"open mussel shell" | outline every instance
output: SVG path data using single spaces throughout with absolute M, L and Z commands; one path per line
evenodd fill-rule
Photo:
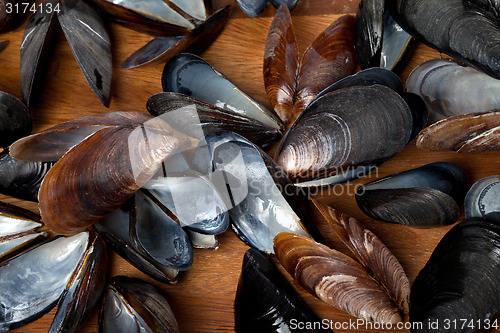
M 454 116 L 444 119 L 427 127 L 418 134 L 416 141 L 416 146 L 423 149 L 435 151 L 447 150 L 461 152 L 459 153 L 490 151 L 496 151 L 500 150 L 500 110 L 492 110 L 487 112 L 469 114 Z
M 467 10 L 464 6 L 462 0 L 450 0 L 446 1 L 436 0 L 421 1 L 417 2 L 406 0 L 386 0 L 386 4 L 397 21 L 406 31 L 425 43 L 455 58 L 460 61 L 479 69 L 496 78 L 500 78 L 500 65 L 497 60 L 500 55 L 500 51 L 496 46 L 500 39 L 500 29 L 497 24 L 478 12 Z M 478 35 L 483 37 L 478 39 Z
M 475 218 L 466 220 L 458 224 L 446 234 L 436 247 L 427 263 L 417 276 L 412 287 L 410 301 L 410 321 L 421 323 L 418 330 L 414 328 L 413 332 L 432 332 L 438 328 L 442 331 L 444 323 L 449 322 L 482 323 L 493 322 L 500 312 L 500 260 L 497 254 L 500 250 L 500 226 L 496 223 Z M 460 328 L 460 332 L 477 332 L 478 325 L 465 325 Z
M 277 161 L 292 178 L 298 178 L 310 180 L 344 172 L 347 168 L 373 164 L 391 157 L 403 149 L 409 141 L 412 130 L 412 115 L 408 106 L 401 96 L 389 88 L 379 85 L 372 86 L 356 86 L 336 90 L 325 95 L 309 106 L 294 124 L 282 140 L 276 152 Z
M 88 247 L 90 238 L 88 232 L 83 232 L 70 237 L 55 237 L 43 244 L 33 248 L 10 259 L 4 265 L 0 266 L 0 302 L 2 306 L 2 314 L 0 318 L 0 331 L 7 331 L 24 325 L 39 318 L 52 309 L 61 297 L 85 253 Z
M 60 26 L 58 22 L 56 11 L 43 10 L 43 5 L 39 9 L 35 14 L 31 16 L 25 29 L 20 50 L 20 79 L 22 96 L 26 105 L 31 108 L 35 102 L 36 96 L 39 92 L 38 90 L 43 86 L 43 77 L 46 71 L 48 62 L 50 61 Z M 44 6 L 51 5 L 53 9 L 59 2 L 59 0 L 50 0 L 45 2 Z
M 93 241 L 83 256 L 78 267 L 67 286 L 64 294 L 59 302 L 57 311 L 50 327 L 48 333 L 76 332 L 97 306 L 101 300 L 105 286 L 108 267 L 108 258 L 104 241 L 101 237 L 95 237 Z
M 472 67 L 461 65 L 452 60 L 442 59 L 432 59 L 416 67 L 410 74 L 406 83 L 406 87 L 407 91 L 412 92 L 421 96 L 425 102 L 432 116 L 431 120 L 434 122 L 452 116 L 473 113 L 483 112 L 494 109 L 500 108 L 500 81 Z
M 303 236 L 287 233 L 281 233 L 274 239 L 274 247 L 276 255 L 279 261 L 285 268 L 305 289 L 325 302 L 358 318 L 362 318 L 368 321 L 390 323 L 401 322 L 403 318 L 398 308 L 393 302 L 386 291 L 366 270 L 361 264 L 348 256 Z
M 299 0 L 270 0 L 270 2 L 275 8 L 279 8 L 282 4 L 286 5 L 288 9 L 290 12 L 293 11 L 296 6 L 297 5 Z
M 398 260 L 381 240 L 372 232 L 361 224 L 360 222 L 344 213 L 338 211 L 315 200 L 313 200 L 314 205 L 319 211 L 327 224 L 335 233 L 366 269 L 383 287 L 391 296 L 391 298 L 400 310 L 403 316 L 407 316 L 409 311 L 410 282 L 403 268 Z M 329 242 L 332 238 L 325 237 L 327 245 L 333 247 L 335 242 Z
M 274 115 L 232 83 L 222 74 L 201 58 L 195 55 L 186 53 L 182 53 L 171 58 L 165 66 L 162 76 L 162 82 L 163 90 L 166 91 L 181 93 L 225 109 L 229 110 L 256 120 L 275 130 L 281 130 L 282 126 Z
M 11 157 L 7 149 L 0 154 L 0 193 L 13 197 L 34 202 L 38 201 L 38 193 L 42 181 L 48 171 L 53 164 L 48 162 L 34 162 L 17 160 Z
M 32 128 L 32 121 L 28 110 L 24 104 L 17 98 L 5 92 L 0 92 L 0 148 L 4 148 L 8 146 L 18 139 L 31 134 Z
M 370 217 L 387 222 L 413 226 L 435 226 L 451 224 L 457 221 L 459 214 L 458 202 L 462 202 L 467 186 L 465 173 L 461 168 L 451 162 L 435 162 L 415 169 L 392 175 L 364 185 L 359 188 L 356 196 L 356 200 L 361 210 Z
M 39 232 L 37 229 L 41 227 L 40 217 L 36 214 L 18 207 L 2 202 L 0 202 L 0 261 L 18 251 L 34 241 L 41 240 L 48 235 L 44 232 Z
M 209 179 L 196 172 L 191 172 L 187 174 L 171 175 L 164 177 L 153 178 L 143 186 L 143 191 L 147 193 L 157 203 L 169 210 L 176 216 L 181 226 L 196 232 L 206 234 L 216 235 L 224 232 L 229 225 L 229 217 L 225 203 L 216 189 Z
M 104 22 L 98 13 L 96 9 L 83 1 L 77 0 L 65 0 L 61 2 L 61 11 L 57 14 L 60 24 L 74 56 L 87 82 L 104 106 L 109 106 L 111 96 L 112 66 L 111 41 Z
M 173 220 L 144 194 L 138 190 L 133 199 L 94 225 L 94 229 L 101 234 L 117 253 L 146 274 L 161 282 L 170 283 L 175 283 L 180 269 L 184 270 L 189 268 L 193 261 L 193 250 L 188 236 L 179 224 Z
M 176 333 L 180 332 L 179 328 L 173 313 L 165 298 L 161 294 L 154 286 L 140 279 L 134 279 L 122 276 L 113 277 L 111 282 L 106 288 L 104 301 L 100 312 L 98 332 L 103 333 L 108 333 L 121 332 L 125 333 L 142 332 L 155 332 Z
M 139 191 L 135 195 L 132 219 L 130 225 L 130 236 L 137 248 L 143 251 L 161 265 L 170 267 L 176 270 L 186 270 L 190 268 L 193 262 L 193 249 L 189 237 L 179 224 L 173 220 L 145 194 Z
M 175 36 L 186 35 L 195 25 L 178 12 L 172 8 L 164 0 L 149 0 L 143 1 L 127 0 L 123 1 L 109 0 L 92 0 L 110 18 L 116 22 L 130 28 L 156 37 Z M 193 1 L 193 3 L 204 5 L 202 1 Z M 190 1 L 183 1 L 186 3 Z
M 190 52 L 200 54 L 216 39 L 223 30 L 228 20 L 231 10 L 231 6 L 226 6 L 215 13 L 202 23 L 192 30 L 184 36 L 161 37 L 153 39 L 126 59 L 122 64 L 122 68 L 128 69 L 133 68 L 155 61 L 167 61 L 174 55 L 184 52 Z
M 210 104 L 183 94 L 171 92 L 164 92 L 151 96 L 147 103 L 148 112 L 154 116 L 160 116 L 164 115 L 168 117 L 168 122 L 173 128 L 191 136 L 204 133 L 198 129 L 201 128 L 208 133 L 216 130 L 223 131 L 233 131 L 243 136 L 249 140 L 262 147 L 266 147 L 277 141 L 281 136 L 281 130 L 272 128 L 258 121 L 227 109 L 220 108 Z
M 465 198 L 464 205 L 465 217 L 469 219 L 474 218 L 484 218 L 495 221 L 500 221 L 500 176 L 494 175 L 482 179 L 473 184 L 473 185 L 469 190 Z
M 293 321 L 304 323 L 317 323 L 322 322 L 305 304 L 297 295 L 295 291 L 272 262 L 265 256 L 254 249 L 250 249 L 244 254 L 243 262 L 234 304 L 235 324 L 235 331 L 239 333 L 250 332 L 273 332 L 294 331 L 291 325 Z M 327 329 L 305 329 L 300 332 L 332 332 Z
M 356 49 L 359 63 L 361 68 L 364 69 L 371 67 L 381 67 L 396 71 L 400 70 L 409 53 L 413 39 L 408 33 L 403 30 L 389 12 L 385 10 L 384 1 L 375 0 L 362 0 L 359 5 L 356 17 L 356 27 L 355 31 L 356 41 Z
M 333 83 L 353 73 L 357 64 L 354 46 L 354 17 L 349 15 L 342 16 L 327 27 L 307 48 L 299 63 L 297 48 L 290 13 L 285 5 L 281 5 L 269 29 L 264 56 L 264 81 L 268 97 L 276 113 L 285 124 L 300 115 L 310 101 L 321 91 Z
M 225 201 L 231 220 L 231 226 L 240 239 L 249 245 L 263 252 L 273 253 L 273 239 L 279 232 L 292 232 L 308 236 L 303 223 L 307 223 L 307 215 L 299 208 L 303 206 L 294 194 L 293 187 L 283 172 L 272 159 L 246 139 L 232 132 L 224 133 L 215 133 L 205 138 L 206 142 L 196 148 L 194 155 L 194 164 L 197 169 L 211 179 L 214 185 Z M 296 213 L 292 207 L 298 209 Z M 292 194 L 289 196 L 283 193 Z
M 123 125 L 105 127 L 92 134 L 78 144 L 69 151 L 49 170 L 41 184 L 39 194 L 39 204 L 41 215 L 47 226 L 57 233 L 70 234 L 83 230 L 112 212 L 123 204 L 156 173 L 165 157 L 174 152 L 179 141 L 170 134 L 167 124 L 160 119 L 142 115 L 143 122 L 137 122 L 133 125 Z

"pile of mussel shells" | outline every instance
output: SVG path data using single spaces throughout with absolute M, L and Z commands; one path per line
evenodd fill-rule
M 417 228 L 448 226 L 458 222 L 463 201 L 466 220 L 455 225 L 440 242 L 412 285 L 402 265 L 378 236 L 353 217 L 315 200 L 306 201 L 300 188 L 330 185 L 356 179 L 398 154 L 415 139 L 418 148 L 464 152 L 498 150 L 499 108 L 497 98 L 499 70 L 497 62 L 498 19 L 489 4 L 458 0 L 412 2 L 403 0 L 361 0 L 357 16 L 343 15 L 326 28 L 299 57 L 291 13 L 298 1 L 270 1 L 278 8 L 265 40 L 263 66 L 264 86 L 271 108 L 264 107 L 201 57 L 184 51 L 203 51 L 222 30 L 231 10 L 228 6 L 215 13 L 207 1 L 106 1 L 49 0 L 44 4 L 61 5 L 61 12 L 38 11 L 28 23 L 21 48 L 21 85 L 25 105 L 10 94 L 0 93 L 0 193 L 39 203 L 40 215 L 0 202 L 0 333 L 20 327 L 59 307 L 49 332 L 76 331 L 100 303 L 98 332 L 179 332 L 179 326 L 167 301 L 150 283 L 121 276 L 107 281 L 107 246 L 157 282 L 175 284 L 193 264 L 195 249 L 218 249 L 220 235 L 230 228 L 250 248 L 244 255 L 234 305 L 236 332 L 291 332 L 291 321 L 322 322 L 291 287 L 301 288 L 333 307 L 365 321 L 394 324 L 407 321 L 425 324 L 414 332 L 427 331 L 434 322 L 466 320 L 485 324 L 500 314 L 499 284 L 500 208 L 498 201 L 500 175 L 481 179 L 467 192 L 467 174 L 458 165 L 441 160 L 361 185 L 354 196 L 359 208 L 372 219 Z M 29 111 L 59 25 L 62 29 L 87 80 L 104 105 L 110 105 L 111 47 L 102 16 L 155 37 L 123 63 L 124 68 L 136 67 L 160 57 L 166 61 L 161 80 L 163 91 L 148 98 L 147 112 L 111 112 L 74 119 L 31 135 L 32 125 Z M 406 81 L 406 92 L 397 74 L 408 56 L 415 37 L 468 65 L 446 60 L 432 60 L 417 67 Z M 236 1 L 249 16 L 257 16 L 269 1 Z M 262 149 L 275 148 L 274 160 Z M 331 332 L 323 327 L 309 332 Z M 475 38 L 477 31 L 489 38 Z M 471 84 L 478 88 L 471 98 Z M 363 70 L 354 74 L 358 64 Z

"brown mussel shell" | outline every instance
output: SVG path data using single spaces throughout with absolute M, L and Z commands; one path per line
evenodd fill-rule
M 428 150 L 437 151 L 449 150 L 459 152 L 473 152 L 496 151 L 500 150 L 500 110 L 492 110 L 484 113 L 475 113 L 453 116 L 442 120 L 429 126 L 420 132 L 416 140 L 417 147 Z
M 289 123 L 293 118 L 298 116 L 318 93 L 333 83 L 355 72 L 357 62 L 354 46 L 354 27 L 355 17 L 348 15 L 342 16 L 325 29 L 311 44 L 304 53 L 299 63 L 296 43 L 289 11 L 286 5 L 281 5 L 270 27 L 267 39 L 264 58 L 264 80 L 268 97 L 281 120 L 285 123 Z
M 328 224 L 335 232 L 356 257 L 359 261 L 382 286 L 386 290 L 400 310 L 403 316 L 407 316 L 409 312 L 410 283 L 406 274 L 403 268 L 397 259 L 380 239 L 372 232 L 365 227 L 358 221 L 344 213 L 338 211 L 315 200 L 312 201 Z M 326 238 L 328 244 L 328 238 Z
M 307 290 L 325 302 L 356 317 L 376 322 L 394 323 L 402 321 L 402 316 L 398 308 L 393 302 L 386 291 L 366 270 L 362 265 L 348 256 L 303 236 L 287 233 L 281 233 L 275 237 L 275 252 L 278 259 L 289 273 L 293 277 Z
M 79 127 L 71 121 L 40 134 L 39 138 L 45 136 L 51 141 L 51 134 L 56 134 L 55 147 L 72 148 L 49 170 L 41 185 L 39 195 L 39 205 L 42 217 L 48 226 L 57 233 L 70 234 L 84 229 L 118 208 L 124 203 L 155 174 L 162 161 L 177 148 L 178 140 L 171 135 L 168 125 L 160 119 L 136 113 L 112 113 L 104 116 L 85 117 L 75 121 L 88 126 Z M 25 146 L 30 150 L 30 141 L 36 140 L 36 135 L 19 143 L 19 147 Z M 102 123 L 109 124 L 117 119 L 128 120 L 128 124 L 109 126 Z M 77 129 L 77 140 L 72 137 L 71 131 L 63 132 L 57 130 L 64 129 Z M 69 144 L 63 138 L 67 132 L 70 137 Z M 97 118 L 94 127 L 87 122 Z M 83 128 L 84 135 L 78 132 L 79 128 Z M 18 152 L 22 157 L 23 152 L 21 148 Z M 61 149 L 59 154 L 65 150 Z

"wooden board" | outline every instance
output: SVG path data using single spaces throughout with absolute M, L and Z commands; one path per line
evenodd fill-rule
M 61 32 L 47 71 L 42 98 L 33 112 L 35 132 L 76 117 L 110 111 L 131 111 L 144 112 L 147 99 L 152 95 L 162 91 L 160 80 L 163 64 L 159 63 L 132 70 L 122 70 L 120 65 L 132 52 L 149 41 L 149 37 L 110 23 L 113 43 L 114 70 L 112 103 L 109 109 L 103 107 L 87 85 Z M 116 255 L 112 255 L 109 270 L 109 276 L 124 275 L 143 278 L 161 289 L 168 300 L 177 318 L 182 332 L 234 332 L 233 303 L 243 255 L 248 248 L 230 230 L 220 237 L 221 246 L 217 251 L 196 250 L 193 268 L 185 273 L 177 285 L 163 285 L 149 278 Z M 469 154 L 460 155 L 455 153 L 432 153 L 417 149 L 412 142 L 405 150 L 380 167 L 376 173 L 350 184 L 324 189 L 314 197 L 353 216 L 363 222 L 383 240 L 398 258 L 412 281 L 423 266 L 437 243 L 451 227 L 445 227 L 425 230 L 387 224 L 369 219 L 357 207 L 353 195 L 356 186 L 374 179 L 436 161 L 444 160 L 456 163 L 467 172 L 469 185 L 479 179 L 499 172 L 500 160 L 497 153 Z M 221 35 L 202 56 L 239 86 L 266 106 L 270 107 L 263 85 L 262 67 L 265 38 L 275 10 L 271 5 L 259 18 L 247 18 L 231 0 L 215 0 L 216 7 L 229 2 L 235 6 L 229 24 Z M 292 15 L 300 52 L 325 28 L 342 13 L 355 13 L 359 1 L 343 0 L 333 1 L 321 0 L 301 0 Z M 19 49 L 23 33 L 23 27 L 15 31 L 0 36 L 0 41 L 7 39 L 12 42 L 5 51 L 0 54 L 0 89 L 20 97 L 19 74 Z M 319 301 L 296 286 L 297 290 L 320 317 L 335 321 L 346 322 L 354 318 Z M 411 69 L 425 60 L 440 57 L 439 53 L 420 44 L 400 77 L 405 80 Z M 24 333 L 37 332 L 46 332 L 54 315 L 54 310 L 42 318 L 15 331 Z M 0 196 L 2 200 L 36 211 L 37 205 Z M 96 332 L 96 313 L 86 323 L 80 332 Z M 320 222 L 319 215 L 313 212 L 316 221 Z M 359 328 L 357 332 L 372 331 Z

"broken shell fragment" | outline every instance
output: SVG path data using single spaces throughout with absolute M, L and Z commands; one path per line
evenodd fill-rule
M 435 162 L 415 169 L 392 175 L 364 185 L 357 190 L 356 200 L 361 210 L 370 217 L 387 222 L 420 227 L 445 225 L 454 223 L 458 219 L 459 213 L 458 202 L 462 201 L 467 187 L 465 172 L 455 164 L 447 162 Z

